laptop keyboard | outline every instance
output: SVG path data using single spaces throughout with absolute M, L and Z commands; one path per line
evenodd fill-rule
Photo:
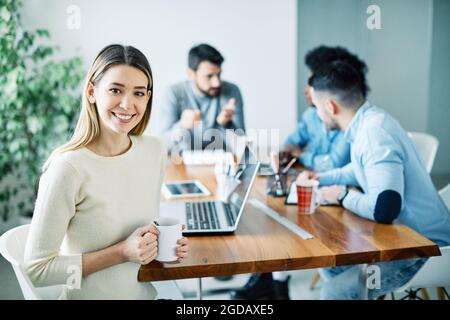
M 220 229 L 219 221 L 217 213 L 216 202 L 187 202 L 186 205 L 187 222 L 187 226 L 189 230 L 211 230 Z M 235 218 L 232 213 L 230 206 L 227 204 L 223 204 L 223 207 L 226 214 L 225 214 L 227 221 L 230 226 L 234 225 Z
M 229 204 L 223 204 L 223 206 L 228 225 L 230 226 L 234 226 L 235 222 L 235 217 L 232 212 L 231 208 Z

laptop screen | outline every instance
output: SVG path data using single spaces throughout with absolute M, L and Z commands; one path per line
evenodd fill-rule
M 236 171 L 235 178 L 239 183 L 235 189 L 231 194 L 229 198 L 229 203 L 236 222 L 237 223 L 239 219 L 236 219 L 243 209 L 243 205 L 250 192 L 251 186 L 256 176 L 259 167 L 259 163 L 254 153 L 250 149 L 249 147 L 245 147 L 244 153 L 241 158 Z

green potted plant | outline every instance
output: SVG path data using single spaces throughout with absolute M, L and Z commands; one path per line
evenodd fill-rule
M 53 148 L 67 140 L 74 126 L 80 100 L 78 87 L 83 75 L 81 59 L 76 57 L 55 62 L 54 55 L 58 47 L 46 45 L 50 36 L 49 31 L 41 29 L 29 31 L 23 29 L 20 16 L 21 1 L 13 0 L 0 0 L 0 221 L 5 222 L 17 213 L 31 215 L 35 200 L 36 185 L 41 172 L 41 167 Z

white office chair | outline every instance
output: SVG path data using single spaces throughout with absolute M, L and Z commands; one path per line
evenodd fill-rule
M 0 238 L 0 254 L 4 256 L 11 264 L 15 273 L 24 297 L 27 300 L 51 300 L 58 299 L 61 295 L 63 286 L 61 285 L 44 287 L 35 287 L 31 281 L 23 266 L 23 261 L 25 248 L 29 227 L 31 225 L 24 225 L 12 229 L 4 233 Z M 175 281 L 159 281 L 151 283 L 155 286 L 158 293 L 156 299 L 184 299 Z
M 450 246 L 442 247 L 440 249 L 442 255 L 437 257 L 431 257 L 410 281 L 400 288 L 395 291 L 398 292 L 405 292 L 408 294 L 403 298 L 418 298 L 417 294 L 421 288 L 440 288 L 441 296 L 446 295 L 449 300 L 450 298 L 444 287 L 450 287 Z M 450 184 L 449 184 L 438 192 L 448 208 L 450 209 Z
M 435 137 L 431 135 L 426 133 L 416 132 L 408 132 L 408 134 L 413 141 L 419 154 L 420 154 L 428 173 L 430 173 L 433 165 L 438 148 L 439 144 L 439 140 Z
M 431 257 L 410 281 L 400 288 L 396 289 L 396 293 L 407 293 L 402 299 L 420 299 L 418 292 L 424 288 L 438 288 L 444 292 L 448 299 L 450 299 L 444 287 L 450 287 L 450 246 L 440 248 L 442 256 Z
M 58 299 L 62 291 L 62 285 L 38 288 L 34 286 L 23 267 L 23 260 L 27 235 L 28 235 L 29 225 L 24 225 L 12 229 L 3 234 L 0 238 L 0 252 L 6 260 L 10 261 L 18 281 L 24 297 L 27 300 L 47 300 Z
M 172 281 L 168 280 L 170 281 L 156 281 L 152 282 L 152 284 L 158 292 L 156 298 L 154 299 L 161 299 L 168 300 L 166 299 L 175 300 L 182 300 L 183 296 L 176 282 L 177 281 Z

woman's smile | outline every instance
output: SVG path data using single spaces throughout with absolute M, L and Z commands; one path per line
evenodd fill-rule
M 117 122 L 121 123 L 126 124 L 131 122 L 134 116 L 135 118 L 136 114 L 131 114 L 119 113 L 111 112 L 113 116 L 113 117 Z

